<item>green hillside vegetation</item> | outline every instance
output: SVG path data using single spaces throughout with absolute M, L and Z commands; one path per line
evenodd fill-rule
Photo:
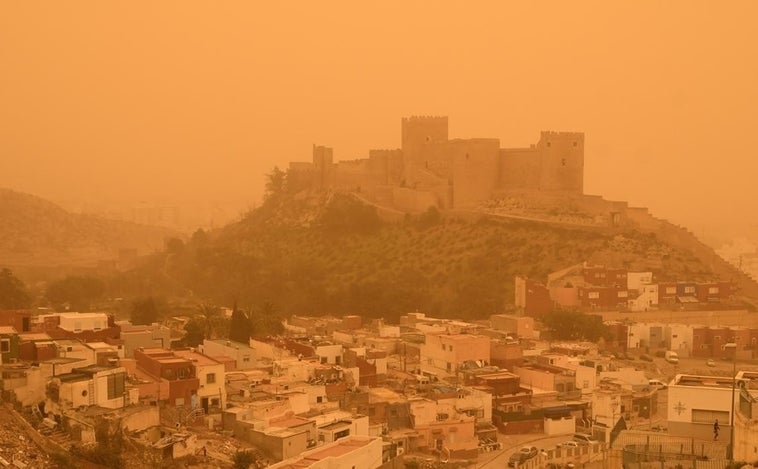
M 443 317 L 481 318 L 508 310 L 513 300 L 514 275 L 523 275 L 542 281 L 551 272 L 585 261 L 638 269 L 653 269 L 674 278 L 703 279 L 714 278 L 707 268 L 691 254 L 660 242 L 654 235 L 557 226 L 544 223 L 498 219 L 485 216 L 470 220 L 441 216 L 435 209 L 398 223 L 382 223 L 374 209 L 345 194 L 322 194 L 308 198 L 283 194 L 268 197 L 264 204 L 240 221 L 212 234 L 198 233 L 185 244 L 176 240 L 162 253 L 151 258 L 147 264 L 110 281 L 111 295 L 155 294 L 202 299 L 223 304 L 239 303 L 243 307 L 270 301 L 286 314 L 358 314 L 395 320 L 399 315 L 416 310 Z

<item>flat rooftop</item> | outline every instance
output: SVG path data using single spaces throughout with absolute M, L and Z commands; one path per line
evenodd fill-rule
M 327 458 L 336 458 L 354 451 L 368 445 L 378 438 L 374 437 L 346 437 L 335 442 L 304 453 L 299 456 L 286 460 L 280 462 L 269 467 L 272 469 L 300 469 L 310 467 Z
M 32 342 L 37 341 L 52 341 L 51 337 L 45 333 L 23 333 L 19 334 L 19 338 L 23 341 L 28 341 Z
M 246 349 L 255 350 L 247 344 L 239 342 L 221 339 L 216 339 L 208 340 L 206 339 L 207 342 L 211 342 L 227 347 L 238 349 Z
M 107 318 L 106 313 L 80 313 L 75 312 L 71 313 L 58 313 L 58 316 L 63 319 L 63 318 L 68 319 L 96 319 L 94 318 L 100 319 Z
M 202 366 L 206 366 L 219 365 L 219 362 L 203 354 L 189 350 L 176 350 L 174 353 L 179 357 L 192 361 L 195 365 Z
M 672 385 L 677 386 L 707 387 L 714 388 L 726 388 L 731 389 L 734 382 L 732 377 L 707 376 L 687 375 L 677 375 Z

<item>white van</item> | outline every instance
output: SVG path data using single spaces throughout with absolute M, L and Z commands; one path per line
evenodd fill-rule
M 677 352 L 673 351 L 666 351 L 664 357 L 667 362 L 674 364 L 678 364 L 679 362 L 679 358 Z

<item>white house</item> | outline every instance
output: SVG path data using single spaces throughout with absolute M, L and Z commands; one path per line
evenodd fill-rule
M 200 349 L 203 354 L 209 357 L 229 357 L 235 360 L 237 370 L 246 370 L 253 369 L 256 365 L 256 351 L 248 345 L 243 343 L 228 340 L 218 339 L 211 340 L 205 339 Z
M 203 354 L 188 350 L 178 350 L 174 352 L 176 356 L 189 360 L 193 363 L 196 371 L 195 375 L 199 381 L 199 387 L 197 391 L 197 395 L 199 406 L 203 408 L 206 414 L 220 412 L 225 409 L 226 403 L 225 368 L 223 364 Z
M 679 374 L 675 377 L 673 381 L 668 387 L 668 430 L 671 435 L 692 437 L 709 440 L 713 438 L 714 421 L 718 420 L 720 431 L 719 439 L 723 441 L 729 441 L 732 404 L 737 401 L 739 394 L 733 391 L 733 378 L 727 377 L 684 375 Z
M 72 332 L 91 331 L 96 331 L 108 328 L 108 319 L 105 313 L 75 313 L 58 313 L 60 321 L 59 327 L 64 330 Z
M 51 386 L 58 388 L 57 399 L 54 393 L 51 399 L 60 407 L 76 408 L 84 406 L 96 406 L 113 409 L 123 408 L 126 402 L 126 370 L 122 367 L 112 368 L 93 365 L 83 368 L 76 368 L 70 373 L 58 375 L 51 381 Z

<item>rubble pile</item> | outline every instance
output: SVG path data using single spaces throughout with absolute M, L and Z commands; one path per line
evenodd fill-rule
M 23 428 L 14 419 L 2 419 L 4 420 L 0 425 L 0 466 L 5 467 L 15 463 L 15 467 L 24 467 L 30 469 L 53 467 L 50 459 L 26 434 Z

